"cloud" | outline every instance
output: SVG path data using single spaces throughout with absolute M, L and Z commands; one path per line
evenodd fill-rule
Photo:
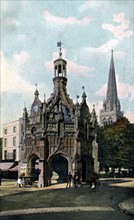
M 127 111 L 123 113 L 125 114 L 124 115 L 127 119 L 128 117 L 128 120 L 132 123 L 134 123 L 134 113 L 131 111 Z
M 28 92 L 30 95 L 32 91 L 33 94 L 34 89 L 35 88 L 31 85 L 20 76 L 18 75 L 14 72 L 12 70 L 7 60 L 4 56 L 2 52 L 1 53 L 1 92 L 5 92 L 8 91 L 17 93 L 21 93 L 23 95 L 24 92 L 27 97 Z
M 121 23 L 120 24 L 116 26 L 111 24 L 102 24 L 102 28 L 110 31 L 113 33 L 114 37 L 120 40 L 121 40 L 126 37 L 129 37 L 133 35 L 133 33 L 130 29 L 129 31 L 129 20 L 127 20 L 125 19 L 125 15 L 122 11 L 121 13 L 115 14 L 113 16 L 113 21 L 117 23 Z
M 130 102 L 134 97 L 133 96 L 134 86 L 131 85 L 127 83 L 124 83 L 120 82 L 119 77 L 119 75 L 117 75 L 116 79 L 117 83 L 118 93 L 120 98 L 125 99 L 129 99 Z
M 80 20 L 74 17 L 65 17 L 67 18 L 55 16 L 51 14 L 46 10 L 45 9 L 43 16 L 44 20 L 49 23 L 55 24 L 56 26 L 56 24 L 61 25 L 72 25 L 70 24 L 74 25 L 72 24 L 81 25 L 85 25 L 90 23 L 92 19 L 91 17 L 87 16 L 86 16 L 82 19 Z
M 20 41 L 25 41 L 26 39 L 26 35 L 24 34 L 20 34 L 19 36 L 18 34 L 17 40 Z
M 17 65 L 23 65 L 27 63 L 31 58 L 30 54 L 26 51 L 21 51 L 20 54 L 15 54 L 13 58 L 14 58 L 14 62 L 15 61 Z
M 119 50 L 120 51 L 115 51 L 114 53 L 114 57 L 120 59 L 124 59 L 126 55 L 127 54 L 123 51 Z
M 1 1 L 1 11 L 3 16 L 8 16 L 6 15 L 11 16 L 15 16 L 19 13 L 20 7 L 20 2 L 18 1 L 14 3 L 16 4 L 14 4 L 10 1 Z
M 79 76 L 83 76 L 90 72 L 94 70 L 94 67 L 85 66 L 83 65 L 79 65 L 74 62 L 70 60 L 65 59 L 67 60 L 67 71 L 72 74 L 78 75 Z M 55 52 L 54 51 L 52 60 L 48 61 L 45 62 L 45 66 L 48 70 L 52 72 L 54 68 L 53 64 L 53 60 L 57 59 L 59 56 L 57 52 Z M 66 56 L 66 50 L 64 49 L 62 49 L 64 56 L 65 58 Z
M 17 20 L 13 18 L 9 17 L 5 20 L 5 22 L 7 25 L 8 26 L 12 26 L 16 27 L 20 26 L 20 22 Z
M 21 24 L 17 19 L 10 17 L 6 17 L 8 18 L 3 19 L 2 23 L 3 23 L 2 27 L 6 30 L 14 30 L 20 26 L 21 26 Z
M 87 2 L 86 2 L 80 5 L 78 9 L 78 11 L 83 11 L 87 10 L 91 8 L 92 9 L 93 8 L 97 8 L 101 6 L 102 6 L 102 2 L 96 1 L 89 1 Z
M 74 74 L 81 76 L 83 76 L 90 72 L 94 70 L 94 67 L 85 66 L 83 65 L 79 65 L 75 63 L 72 61 L 68 60 L 67 63 L 68 61 L 68 72 Z
M 104 84 L 99 90 L 95 92 L 96 96 L 98 96 L 102 97 L 106 96 L 107 88 L 107 84 Z
M 20 11 L 20 2 L 16 2 L 14 5 L 11 1 L 2 1 L 1 4 L 1 22 L 2 32 L 7 31 L 13 31 L 20 27 L 21 26 L 21 22 L 18 20 L 18 16 Z
M 111 39 L 113 40 L 110 40 L 104 44 L 97 48 L 98 47 L 94 47 L 82 48 L 85 50 L 91 53 L 98 54 L 103 54 L 108 53 L 112 50 L 110 49 L 114 49 L 119 43 L 119 40 L 115 39 Z
M 129 85 L 128 83 L 124 83 L 120 82 L 119 77 L 119 75 L 116 75 L 117 90 L 119 99 L 129 99 L 130 102 L 133 98 L 133 96 L 134 86 Z M 106 97 L 107 88 L 107 84 L 104 85 L 95 93 L 96 95 L 101 97 L 104 96 Z

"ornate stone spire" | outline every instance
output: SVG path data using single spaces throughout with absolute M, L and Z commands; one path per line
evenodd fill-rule
M 36 88 L 35 93 L 34 92 L 35 97 L 38 97 L 39 93 L 37 89 L 37 83 L 35 84 Z
M 44 102 L 46 105 L 46 95 L 44 93 Z
M 55 104 L 58 99 L 62 100 L 62 102 L 66 107 L 70 108 L 74 105 L 72 100 L 69 97 L 67 93 L 67 61 L 62 58 L 61 45 L 63 43 L 59 42 L 58 41 L 57 46 L 60 47 L 60 50 L 58 59 L 54 60 L 54 75 L 53 82 L 54 86 L 53 95 L 49 100 L 49 105 L 51 102 L 51 106 Z
M 97 125 L 97 117 L 95 109 L 95 105 L 93 103 L 93 109 L 91 115 L 91 121 L 95 127 L 96 123 Z
M 82 99 L 84 101 L 86 101 L 86 98 L 87 96 L 85 92 L 85 87 L 83 85 L 82 90 L 83 88 Z
M 111 58 L 110 65 L 109 74 L 108 85 L 107 89 L 106 102 L 106 110 L 113 110 L 113 107 L 116 106 L 117 106 L 117 99 L 118 101 L 117 90 L 116 83 L 115 72 L 114 61 L 113 54 L 113 50 L 111 50 Z
M 104 109 L 100 110 L 100 125 L 103 126 L 108 124 L 112 124 L 112 123 L 117 121 L 117 119 L 123 117 L 123 112 L 121 112 L 120 102 L 119 101 L 117 93 L 116 79 L 115 74 L 114 60 L 113 55 L 113 50 L 111 50 L 111 57 L 109 73 L 108 82 L 107 92 L 106 96 L 106 100 L 103 101 L 103 108 Z

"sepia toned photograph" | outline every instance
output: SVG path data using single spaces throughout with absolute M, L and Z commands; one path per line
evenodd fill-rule
M 45 220 L 132 220 L 134 216 L 134 38 L 134 0 L 128 0 L 0 0 L 1 19 L 0 24 L 1 53 L 0 68 L 0 152 L 0 220 L 6 220 Z

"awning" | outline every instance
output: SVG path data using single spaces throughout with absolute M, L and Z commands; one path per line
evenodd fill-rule
M 18 171 L 18 162 L 16 161 L 14 162 L 1 162 L 0 165 L 0 169 L 4 171 L 9 171 L 7 170 L 12 171 Z
M 9 169 L 9 171 L 18 171 L 18 162 L 16 160 L 11 166 Z
M 11 162 L 1 162 L 0 165 L 0 169 L 3 170 L 7 170 L 15 163 Z

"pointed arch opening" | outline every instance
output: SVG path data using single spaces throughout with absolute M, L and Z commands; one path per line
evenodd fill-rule
M 68 162 L 67 157 L 66 159 L 63 155 L 59 154 L 57 155 L 56 155 L 52 158 L 51 163 L 51 183 L 59 183 L 66 182 L 66 180 L 68 172 Z
M 27 164 L 27 172 L 28 176 L 34 178 L 36 180 L 38 180 L 40 172 L 39 169 L 39 158 L 36 154 L 32 154 L 29 158 Z
M 62 73 L 62 68 L 60 67 L 62 67 L 60 63 L 58 66 L 58 74 L 61 75 Z

